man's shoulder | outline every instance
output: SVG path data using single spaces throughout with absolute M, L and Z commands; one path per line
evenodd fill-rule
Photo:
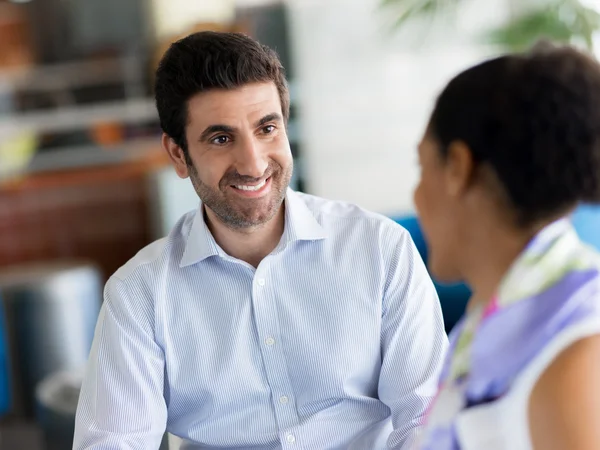
M 382 214 L 371 211 L 351 202 L 327 199 L 313 195 L 297 192 L 298 197 L 302 200 L 317 219 L 323 222 L 345 222 L 352 225 L 358 226 L 362 226 L 374 229 L 384 229 L 403 234 L 407 231 L 396 222 L 390 218 Z
M 159 276 L 161 271 L 165 271 L 174 263 L 178 265 L 182 256 L 185 245 L 195 213 L 195 211 L 190 211 L 181 217 L 167 236 L 154 241 L 143 248 L 133 257 L 122 266 L 113 274 L 113 278 L 125 281 L 131 278 L 135 274 L 143 272 L 152 276 Z

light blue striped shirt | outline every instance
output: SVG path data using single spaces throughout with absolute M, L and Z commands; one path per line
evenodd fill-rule
M 407 448 L 433 395 L 447 344 L 440 307 L 434 287 L 408 232 L 391 220 L 346 203 L 330 201 L 288 190 L 285 202 L 285 228 L 279 246 L 255 268 L 226 254 L 217 244 L 205 225 L 201 208 L 182 217 L 169 236 L 148 246 L 109 279 L 82 390 L 76 420 L 75 449 L 158 449 L 165 429 L 185 440 L 184 449 L 282 449 L 297 450 Z

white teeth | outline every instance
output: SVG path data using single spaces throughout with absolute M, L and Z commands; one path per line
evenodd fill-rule
M 244 185 L 236 185 L 235 187 L 240 190 L 251 191 L 257 191 L 261 189 L 266 183 L 266 179 L 259 184 L 254 186 Z

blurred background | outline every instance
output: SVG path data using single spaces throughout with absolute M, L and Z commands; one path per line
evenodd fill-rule
M 171 41 L 197 30 L 243 31 L 277 50 L 287 70 L 291 94 L 291 115 L 288 133 L 297 166 L 291 187 L 312 194 L 352 202 L 394 218 L 410 231 L 425 261 L 428 254 L 413 210 L 412 191 L 418 178 L 416 147 L 437 94 L 455 73 L 491 55 L 527 48 L 540 37 L 569 42 L 595 53 L 600 29 L 600 0 L 134 0 L 0 0 L 0 449 L 55 450 L 71 449 L 74 411 L 106 279 L 146 244 L 167 234 L 179 217 L 199 204 L 189 181 L 177 179 L 160 147 L 160 130 L 152 96 L 153 71 Z M 469 294 L 467 286 L 437 286 L 448 332 L 462 312 Z M 585 205 L 572 217 L 582 238 L 600 247 L 598 208 Z M 165 439 L 163 448 L 177 448 L 176 441 Z

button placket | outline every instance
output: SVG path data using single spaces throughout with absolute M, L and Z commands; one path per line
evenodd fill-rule
M 254 312 L 254 318 L 258 334 L 261 338 L 261 351 L 266 372 L 268 386 L 272 393 L 272 399 L 281 440 L 285 447 L 293 445 L 294 448 L 302 448 L 298 443 L 300 439 L 295 428 L 300 424 L 296 409 L 292 407 L 293 401 L 293 392 L 288 373 L 287 365 L 284 357 L 277 315 L 276 294 L 268 283 L 271 279 L 271 274 L 268 268 L 262 265 L 255 274 L 252 284 L 252 301 Z

